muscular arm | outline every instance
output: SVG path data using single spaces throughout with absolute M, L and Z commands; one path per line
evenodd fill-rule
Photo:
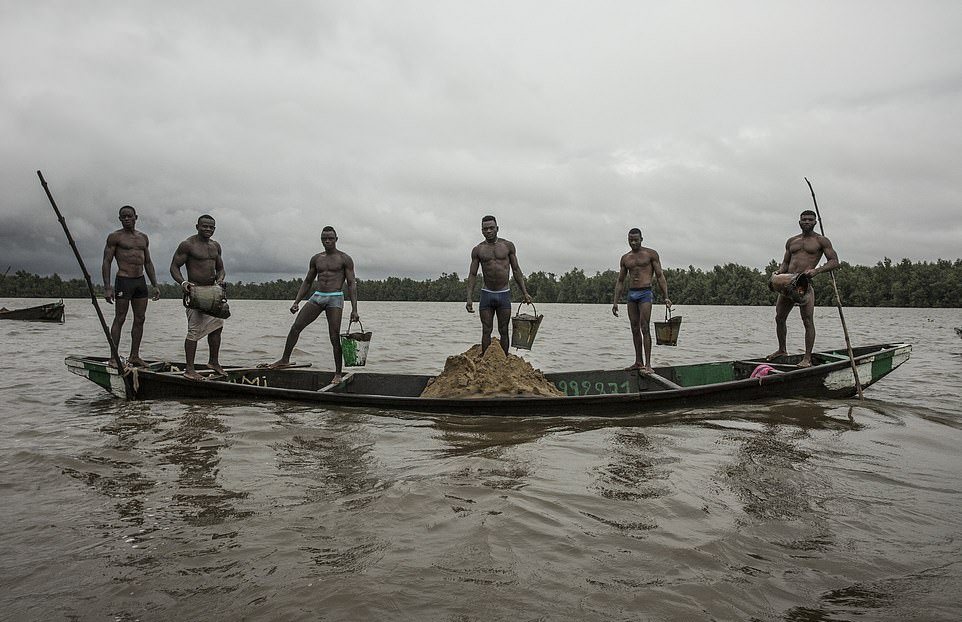
M 223 285 L 226 278 L 225 268 L 222 256 L 222 249 L 219 243 L 215 243 L 216 245 L 217 253 L 215 261 L 215 270 L 216 274 L 214 279 L 216 284 Z
M 653 256 L 651 261 L 652 265 L 654 278 L 657 282 L 663 296 L 665 305 L 669 307 L 672 305 L 668 295 L 667 281 L 664 275 L 660 261 L 660 257 L 657 252 L 653 252 Z
M 186 262 L 189 255 L 186 241 L 180 243 L 174 254 L 171 262 L 169 271 L 175 282 L 183 286 L 183 284 L 187 282 L 181 272 L 181 268 Z
M 776 274 L 782 274 L 787 272 L 791 259 L 791 253 L 789 249 L 790 240 L 786 242 L 785 247 L 785 251 L 782 262 L 779 266 L 775 273 Z
M 509 261 L 512 271 L 513 277 L 522 292 L 524 301 L 530 304 L 532 300 L 526 288 L 524 277 L 519 265 L 514 244 L 510 242 Z
M 145 235 L 144 260 L 144 270 L 153 288 L 152 297 L 153 300 L 159 300 L 160 297 L 155 270 L 149 250 L 149 241 Z
M 114 293 L 112 285 L 110 281 L 111 266 L 116 252 L 116 242 L 112 233 L 107 238 L 104 251 L 102 266 L 102 275 L 105 293 L 104 295 L 105 301 L 112 304 L 114 299 Z
M 478 272 L 480 265 L 480 259 L 477 250 L 477 246 L 472 250 L 471 257 L 471 262 L 468 275 L 466 289 L 466 308 L 469 312 L 473 312 L 473 293 L 475 286 Z
M 627 275 L 627 267 L 625 264 L 623 256 L 620 262 L 620 271 L 614 289 L 612 308 L 613 315 L 618 316 L 618 305 L 623 289 L 625 279 Z
M 357 310 L 357 293 L 356 278 L 353 260 L 350 256 L 344 254 L 345 266 L 344 265 L 345 274 L 345 278 L 348 288 L 348 295 L 352 305 L 352 309 L 350 321 L 356 321 L 360 319 Z

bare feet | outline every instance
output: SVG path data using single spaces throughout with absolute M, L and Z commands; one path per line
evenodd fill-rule
M 812 363 L 810 357 L 803 357 L 803 358 L 797 365 L 797 367 L 803 368 L 807 368 L 812 366 Z
M 208 365 L 217 375 L 226 376 L 227 372 L 221 367 L 219 363 L 213 362 L 209 362 Z
M 639 371 L 644 374 L 653 374 L 654 372 L 653 368 L 650 366 L 643 366 Z
M 272 363 L 266 364 L 261 364 L 257 365 L 257 368 L 268 369 L 282 369 L 295 365 L 288 360 L 280 359 Z
M 765 357 L 765 361 L 770 362 L 782 356 L 787 355 L 787 352 L 783 350 L 779 350 Z
M 134 367 L 146 367 L 149 365 L 143 359 L 138 356 L 136 357 L 132 356 L 127 359 L 127 366 Z
M 627 371 L 631 371 L 640 370 L 644 368 L 644 367 L 643 363 L 637 362 L 634 363 L 634 364 L 624 369 Z
M 183 372 L 183 376 L 188 379 L 198 381 L 206 381 L 207 378 L 198 373 L 196 370 L 192 370 Z
M 342 380 L 343 378 L 341 374 L 335 374 L 331 380 L 331 384 L 339 384 Z

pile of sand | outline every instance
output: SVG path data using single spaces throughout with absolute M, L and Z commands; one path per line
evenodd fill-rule
M 463 398 L 499 396 L 503 397 L 526 396 L 565 396 L 547 380 L 542 373 L 520 357 L 511 354 L 505 355 L 498 339 L 494 339 L 482 357 L 480 345 L 476 344 L 464 353 L 448 357 L 444 371 L 422 391 L 421 397 L 452 397 Z

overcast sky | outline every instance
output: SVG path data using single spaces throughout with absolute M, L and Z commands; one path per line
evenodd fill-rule
M 710 267 L 731 262 L 760 268 L 781 255 L 802 210 L 812 207 L 805 175 L 814 183 L 826 231 L 843 260 L 870 266 L 882 258 L 925 260 L 961 257 L 962 232 L 962 2 L 816 2 L 479 1 L 121 2 L 0 0 L 0 268 L 79 277 L 79 270 L 36 176 L 42 170 L 97 282 L 105 236 L 118 227 L 117 208 L 135 205 L 162 281 L 177 242 L 194 233 L 195 218 L 206 211 L 216 218 L 230 281 L 302 277 L 325 224 L 337 227 L 340 248 L 353 256 L 360 277 L 465 275 L 483 214 L 497 215 L 501 236 L 516 243 L 523 272 L 616 269 L 629 227 L 638 226 L 667 267 Z

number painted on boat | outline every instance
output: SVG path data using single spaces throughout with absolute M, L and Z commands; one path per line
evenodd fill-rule
M 554 385 L 567 396 L 597 395 L 612 394 L 621 394 L 629 392 L 629 384 L 627 380 L 621 383 L 583 380 L 559 380 Z

